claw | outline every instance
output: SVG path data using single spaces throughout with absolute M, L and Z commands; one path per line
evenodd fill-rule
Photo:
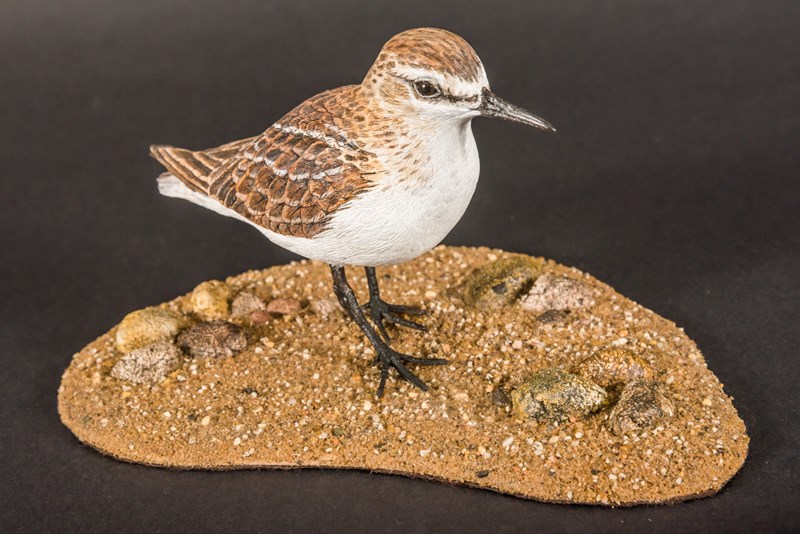
M 403 362 L 420 365 L 443 365 L 449 362 L 440 358 L 428 359 L 415 357 L 400 353 L 386 346 L 384 347 L 376 347 L 379 364 L 381 368 L 381 374 L 379 386 L 376 394 L 378 398 L 382 398 L 384 393 L 385 385 L 388 375 L 389 366 L 394 367 L 403 378 L 415 386 L 423 391 L 428 391 L 427 385 L 409 370 Z
M 428 331 L 424 325 L 404 318 L 399 315 L 401 313 L 411 315 L 423 315 L 428 312 L 419 308 L 409 306 L 389 304 L 373 296 L 369 302 L 362 306 L 363 310 L 368 310 L 371 320 L 377 327 L 383 338 L 389 343 L 391 343 L 391 339 L 386 330 L 385 326 L 385 322 L 392 324 L 409 328 L 419 331 Z

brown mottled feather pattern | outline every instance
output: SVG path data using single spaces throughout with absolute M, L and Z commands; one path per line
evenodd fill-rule
M 324 229 L 329 217 L 347 202 L 370 186 L 369 154 L 360 148 L 353 138 L 343 135 L 350 123 L 344 112 L 349 108 L 340 101 L 352 100 L 356 85 L 325 92 L 304 102 L 259 136 L 231 143 L 212 149 L 197 152 L 165 146 L 150 147 L 152 155 L 190 188 L 207 195 L 255 223 L 279 234 L 302 237 L 312 237 Z

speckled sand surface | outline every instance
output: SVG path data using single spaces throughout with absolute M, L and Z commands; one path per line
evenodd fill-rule
M 743 423 L 715 375 L 708 369 L 698 348 L 676 325 L 615 292 L 612 288 L 579 271 L 547 261 L 543 271 L 581 279 L 592 288 L 596 304 L 546 324 L 518 306 L 483 312 L 464 306 L 457 288 L 472 269 L 507 254 L 499 250 L 440 247 L 412 262 L 378 270 L 384 299 L 392 303 L 426 304 L 428 333 L 392 328 L 395 347 L 410 354 L 448 358 L 449 366 L 412 368 L 431 388 L 426 394 L 391 376 L 383 399 L 374 398 L 380 373 L 371 363 L 374 353 L 356 326 L 337 309 L 324 318 L 311 311 L 308 302 L 332 299 L 329 268 L 318 262 L 301 262 L 247 273 L 227 279 L 234 292 L 248 289 L 267 301 L 276 298 L 298 299 L 305 307 L 298 313 L 273 318 L 265 324 L 247 328 L 249 347 L 233 358 L 183 358 L 179 367 L 158 384 L 134 384 L 110 377 L 110 370 L 122 355 L 115 349 L 113 329 L 77 353 L 64 375 L 57 402 L 63 422 L 86 444 L 121 460 L 174 468 L 231 469 L 266 467 L 323 467 L 367 469 L 466 484 L 543 501 L 615 505 L 672 502 L 715 493 L 742 467 L 749 443 Z M 614 436 L 605 427 L 608 409 L 578 420 L 557 424 L 518 420 L 503 402 L 511 389 L 534 371 L 551 365 L 568 369 L 598 349 L 609 346 L 625 346 L 650 363 L 676 403 L 675 416 L 653 429 L 629 436 Z M 363 270 L 347 270 L 351 283 L 362 298 L 367 294 Z M 162 306 L 183 313 L 188 297 L 180 297 Z

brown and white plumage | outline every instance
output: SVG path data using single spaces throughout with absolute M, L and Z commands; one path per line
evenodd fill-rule
M 553 129 L 547 122 L 496 97 L 490 90 L 483 65 L 471 46 L 460 37 L 444 30 L 425 28 L 401 32 L 386 43 L 361 84 L 326 91 L 303 102 L 260 135 L 207 150 L 194 151 L 166 146 L 152 146 L 151 153 L 169 172 L 159 178 L 159 190 L 165 195 L 187 199 L 217 212 L 249 222 L 276 244 L 308 258 L 322 260 L 334 266 L 334 285 L 341 302 L 375 347 L 383 366 L 379 391 L 384 387 L 387 365 L 397 368 L 405 378 L 424 388 L 423 383 L 402 366 L 402 362 L 421 361 L 393 352 L 366 323 L 344 277 L 343 265 L 365 265 L 371 274 L 371 316 L 385 336 L 382 320 L 414 326 L 392 314 L 394 308 L 379 300 L 373 266 L 409 261 L 439 243 L 463 215 L 474 191 L 479 175 L 479 158 L 471 127 L 472 118 L 480 115 L 504 118 L 546 129 Z

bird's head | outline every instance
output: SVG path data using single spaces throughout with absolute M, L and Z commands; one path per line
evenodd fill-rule
M 391 38 L 385 45 L 362 83 L 362 87 L 374 93 L 384 105 L 409 116 L 415 116 L 428 121 L 468 120 L 477 116 L 497 117 L 551 131 L 555 130 L 547 121 L 496 96 L 490 89 L 485 70 L 479 58 L 473 49 L 464 39 L 446 30 L 430 28 L 419 28 L 405 31 Z

